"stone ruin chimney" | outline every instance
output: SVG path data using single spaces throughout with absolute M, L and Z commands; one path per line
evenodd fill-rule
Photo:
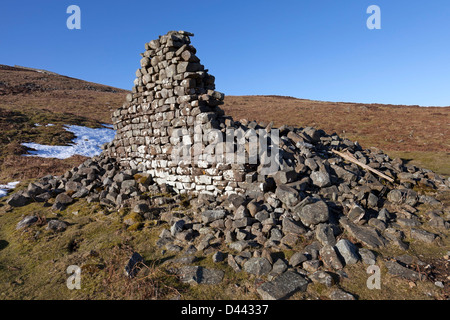
M 203 154 L 210 146 L 213 150 L 218 146 L 225 147 L 224 141 L 227 127 L 239 128 L 243 126 L 224 116 L 223 110 L 219 108 L 224 99 L 224 94 L 215 90 L 215 79 L 201 63 L 190 40 L 193 34 L 185 31 L 172 31 L 146 44 L 140 63 L 141 68 L 137 70 L 132 93 L 128 94 L 123 106 L 114 111 L 112 119 L 117 135 L 106 151 L 120 163 L 121 167 L 134 169 L 151 174 L 157 183 L 169 185 L 178 193 L 208 193 L 214 195 L 244 192 L 246 174 L 257 169 L 248 165 L 236 164 L 232 161 L 227 164 L 222 158 L 208 161 Z M 181 154 L 180 150 L 190 154 L 190 160 L 177 161 L 173 160 L 174 150 Z M 232 136 L 231 152 L 240 147 Z M 247 177 L 247 182 L 253 182 L 257 179 L 255 173 Z M 222 136 L 217 140 L 207 133 L 212 131 Z

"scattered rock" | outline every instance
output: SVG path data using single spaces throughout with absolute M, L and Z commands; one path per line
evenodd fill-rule
M 339 270 L 343 268 L 344 267 L 341 260 L 334 247 L 327 245 L 326 244 L 319 252 L 323 262 L 325 266 L 326 266 L 335 270 Z
M 194 284 L 218 284 L 222 281 L 224 276 L 224 272 L 220 270 L 213 269 L 209 269 L 199 266 L 186 266 L 178 269 L 178 275 L 180 276 L 180 280 L 185 283 Z
M 248 273 L 258 276 L 266 275 L 267 274 L 272 270 L 272 266 L 268 260 L 267 259 L 262 257 L 257 257 L 259 258 L 252 258 L 245 262 L 244 265 L 244 270 Z
M 38 217 L 36 216 L 25 216 L 16 226 L 16 230 L 19 230 L 30 226 L 38 221 Z
M 62 193 L 58 195 L 55 200 L 55 203 L 59 203 L 63 205 L 67 205 L 73 203 L 73 198 L 69 196 L 69 195 L 65 193 Z
M 59 220 L 50 220 L 47 225 L 47 230 L 51 230 L 55 232 L 62 232 L 66 230 L 68 226 L 67 223 L 64 222 Z
M 361 259 L 367 265 L 375 264 L 376 256 L 367 248 L 378 249 L 390 243 L 404 250 L 408 249 L 403 232 L 415 240 L 431 244 L 449 228 L 449 214 L 434 195 L 419 195 L 412 187 L 422 185 L 431 190 L 448 190 L 450 181 L 432 172 L 390 158 L 379 149 L 363 149 L 358 143 L 309 127 L 301 129 L 283 125 L 280 129 L 280 170 L 271 175 L 261 173 L 266 167 L 260 162 L 248 166 L 201 160 L 194 164 L 177 165 L 167 157 L 180 143 L 193 141 L 199 133 L 195 127 L 196 120 L 205 128 L 210 128 L 226 134 L 225 129 L 258 130 L 268 133 L 273 126 L 248 120 L 234 121 L 217 106 L 223 103 L 224 95 L 215 90 L 214 80 L 195 55 L 195 48 L 190 45 L 189 32 L 171 32 L 146 45 L 133 89 L 122 106 L 113 112 L 113 122 L 117 132 L 114 141 L 105 145 L 103 153 L 88 160 L 58 177 L 48 176 L 30 184 L 26 190 L 15 192 L 6 202 L 12 207 L 26 206 L 30 201 L 49 202 L 54 198 L 53 210 L 62 210 L 75 201 L 98 202 L 106 212 L 123 209 L 132 211 L 122 219 L 130 231 L 161 221 L 169 223 L 170 231 L 164 229 L 156 243 L 159 248 L 175 253 L 182 252 L 187 255 L 176 259 L 180 263 L 194 263 L 193 252 L 182 251 L 187 245 L 205 255 L 211 254 L 214 262 L 221 262 L 227 257 L 218 250 L 224 242 L 230 249 L 239 252 L 237 256 L 228 255 L 227 262 L 238 273 L 242 267 L 248 272 L 259 276 L 268 274 L 270 281 L 258 288 L 261 297 L 279 299 L 306 288 L 303 276 L 287 270 L 287 263 L 280 258 L 272 265 L 271 252 L 294 248 L 302 240 L 315 241 L 292 256 L 288 263 L 300 273 L 309 272 L 316 282 L 331 284 L 330 275 L 321 269 L 321 262 L 328 269 L 341 270 L 344 264 L 352 264 Z M 400 184 L 380 183 L 378 176 L 345 161 L 330 151 L 347 149 L 360 161 L 398 180 Z M 205 268 L 186 266 L 183 278 L 190 283 L 217 283 L 220 274 Z M 390 273 L 416 279 L 414 272 L 399 261 L 385 264 Z M 417 204 L 432 206 L 437 213 L 429 214 L 427 223 L 437 234 L 422 230 L 423 221 L 419 218 Z M 126 268 L 126 275 L 134 277 L 134 267 L 144 259 L 135 253 Z M 17 230 L 37 222 L 37 217 L 28 216 L 18 223 Z M 68 224 L 53 219 L 47 226 L 61 232 Z M 241 148 L 251 155 L 253 146 L 240 142 L 232 145 L 233 150 Z M 201 139 L 201 148 L 222 147 L 209 139 Z M 336 240 L 342 228 L 361 249 L 346 239 Z M 342 298 L 349 294 L 337 290 L 332 297 Z M 183 211 L 188 205 L 193 210 L 188 215 Z
M 368 227 L 359 226 L 351 222 L 345 217 L 340 219 L 340 222 L 344 229 L 349 232 L 351 236 L 355 238 L 371 249 L 376 249 L 385 246 L 386 241 L 377 230 L 372 228 Z
M 20 193 L 19 192 L 11 195 L 8 199 L 6 203 L 11 206 L 14 207 L 20 207 L 25 206 L 30 203 L 30 199 L 24 196 Z
M 283 233 L 287 234 L 288 233 L 292 233 L 298 235 L 306 233 L 306 231 L 304 227 L 299 223 L 295 221 L 291 218 L 289 217 L 285 217 L 282 221 L 282 229 Z
M 342 239 L 337 242 L 336 247 L 341 256 L 343 257 L 346 265 L 349 265 L 357 263 L 359 261 L 360 257 L 358 253 L 358 248 L 352 243 L 348 240 L 344 239 Z
M 279 200 L 283 203 L 288 207 L 292 207 L 299 203 L 301 199 L 300 200 L 300 195 L 298 191 L 293 188 L 286 185 L 279 185 L 276 190 L 275 194 Z
M 219 251 L 217 251 L 214 255 L 213 253 L 212 259 L 214 263 L 218 263 L 223 261 L 224 260 L 226 256 L 223 252 Z
M 313 184 L 320 188 L 322 188 L 327 187 L 331 185 L 330 177 L 328 174 L 328 173 L 321 171 L 313 171 L 310 176 L 312 180 Z
M 241 271 L 241 267 L 238 264 L 233 256 L 234 255 L 229 254 L 228 257 L 228 261 L 227 261 L 229 266 L 236 272 L 240 272 Z
M 316 226 L 316 233 L 315 231 L 316 239 L 323 245 L 328 245 L 332 246 L 336 245 L 336 239 L 334 235 L 334 232 L 332 228 L 329 224 L 322 223 Z
M 222 219 L 225 217 L 226 213 L 224 210 L 208 210 L 202 213 L 202 219 L 203 223 L 210 223 L 216 220 Z
M 303 253 L 297 252 L 293 254 L 289 260 L 289 264 L 293 267 L 297 267 L 298 266 L 304 262 L 308 260 L 308 259 Z
M 308 227 L 316 225 L 320 223 L 327 222 L 329 218 L 329 210 L 327 205 L 324 201 L 320 200 L 314 203 L 305 205 L 298 214 L 303 224 Z
M 288 268 L 287 264 L 281 259 L 277 259 L 273 265 L 272 268 L 271 273 L 270 271 L 268 279 L 271 280 L 272 280 L 277 276 L 285 272 Z
M 331 292 L 329 297 L 330 297 L 331 300 L 356 300 L 354 296 L 351 294 L 340 289 L 336 289 Z
M 388 270 L 388 273 L 397 276 L 403 277 L 403 278 L 416 281 L 417 280 L 422 280 L 422 276 L 417 272 L 403 266 L 399 263 L 396 261 L 384 261 L 385 265 Z
M 143 262 L 144 260 L 142 256 L 139 253 L 135 252 L 134 252 L 128 262 L 124 270 L 127 277 L 128 276 L 130 278 L 134 278 L 137 274 L 139 270 L 138 265 L 138 264 Z
M 295 293 L 299 291 L 306 291 L 308 283 L 306 279 L 301 275 L 293 271 L 286 271 L 271 281 L 264 283 L 256 289 L 263 300 L 278 300 L 285 299 Z
M 413 239 L 427 243 L 433 243 L 437 236 L 434 234 L 424 230 L 412 228 L 411 231 L 411 236 Z
M 181 264 L 189 265 L 197 261 L 198 259 L 196 256 L 192 255 L 186 255 L 184 256 L 170 260 L 172 263 Z
M 185 225 L 185 221 L 183 219 L 179 219 L 181 220 L 178 220 L 171 226 L 170 231 L 171 235 L 174 236 L 178 233 L 182 232 Z
M 308 276 L 314 283 L 318 283 L 323 284 L 328 287 L 332 287 L 335 283 L 334 279 L 328 272 L 322 271 L 316 271 Z
M 367 265 L 374 265 L 376 262 L 376 257 L 374 253 L 368 249 L 364 248 L 360 248 L 359 250 L 359 254 L 361 257 L 362 262 Z
M 305 270 L 311 273 L 315 272 L 320 268 L 321 264 L 322 263 L 318 260 L 309 260 L 304 262 L 303 262 L 302 266 L 304 270 Z

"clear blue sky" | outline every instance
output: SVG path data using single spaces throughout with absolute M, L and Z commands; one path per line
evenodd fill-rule
M 145 43 L 171 30 L 186 30 L 195 33 L 192 41 L 202 62 L 216 78 L 216 89 L 229 95 L 277 94 L 317 100 L 443 106 L 450 106 L 450 0 L 297 0 L 289 1 L 241 0 L 141 1 L 27 0 L 23 1 L 3 1 L 0 5 L 0 64 L 19 65 L 45 69 L 69 76 L 125 89 L 131 88 Z M 66 28 L 67 7 L 74 4 L 81 8 L 81 30 L 70 30 Z M 369 30 L 366 26 L 368 5 L 377 4 L 381 9 L 381 30 Z

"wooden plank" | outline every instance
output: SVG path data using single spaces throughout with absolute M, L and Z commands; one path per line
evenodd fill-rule
M 356 164 L 361 167 L 376 174 L 381 177 L 391 182 L 392 183 L 394 183 L 394 180 L 390 177 L 373 168 L 370 167 L 362 163 L 355 158 L 347 151 L 347 153 L 342 153 L 333 149 L 332 148 L 332 152 L 338 155 L 344 159 Z

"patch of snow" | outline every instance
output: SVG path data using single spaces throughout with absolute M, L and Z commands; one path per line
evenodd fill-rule
M 38 123 L 35 123 L 34 125 L 35 127 L 39 127 L 42 126 Z
M 88 157 L 92 157 L 101 153 L 102 151 L 101 147 L 103 144 L 111 142 L 114 138 L 116 132 L 114 130 L 107 128 L 97 128 L 95 129 L 82 126 L 72 125 L 64 126 L 65 130 L 73 133 L 76 137 L 73 141 L 73 145 L 67 146 L 56 146 L 42 145 L 35 143 L 21 143 L 26 147 L 33 149 L 35 149 L 28 152 L 31 154 L 24 156 L 36 156 L 46 158 L 66 159 L 74 155 L 80 155 Z
M 19 181 L 15 182 L 11 182 L 6 185 L 0 185 L 0 198 L 3 197 L 5 197 L 8 193 L 8 192 L 16 187 L 16 185 L 20 183 Z
M 46 127 L 49 127 L 54 126 L 56 125 L 49 123 L 51 124 L 47 124 Z

